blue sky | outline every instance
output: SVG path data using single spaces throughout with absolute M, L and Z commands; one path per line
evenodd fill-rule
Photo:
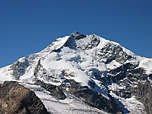
M 47 46 L 53 41 L 57 38 L 62 36 L 69 35 L 74 31 L 78 31 L 84 34 L 96 34 L 105 38 L 109 40 L 115 41 L 119 43 L 123 46 L 134 52 L 134 53 L 142 56 L 151 57 L 152 55 L 152 0 L 0 0 L 0 67 L 2 67 L 13 63 L 19 58 L 33 53 L 38 52 Z

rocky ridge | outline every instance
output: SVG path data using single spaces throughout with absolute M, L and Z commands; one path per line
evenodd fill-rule
M 18 82 L 9 81 L 11 82 L 7 81 L 0 85 L 0 114 L 49 114 L 41 101 L 35 94 L 34 92 L 17 83 Z

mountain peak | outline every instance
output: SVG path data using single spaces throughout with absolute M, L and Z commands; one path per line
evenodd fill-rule
M 71 35 L 75 36 L 80 35 L 80 32 L 76 31 L 74 31 Z
M 80 33 L 80 32 L 75 31 L 69 36 L 77 40 L 81 39 L 82 38 L 86 37 L 86 35 Z
M 48 110 L 57 110 L 53 113 L 58 113 L 58 106 L 61 106 L 60 110 L 68 107 L 60 113 L 63 114 L 72 113 L 70 112 L 65 112 L 70 110 L 79 111 L 78 114 L 82 112 L 82 103 L 78 102 L 81 104 L 75 106 L 76 102 L 84 100 L 86 106 L 86 102 L 87 104 L 95 107 L 91 113 L 96 113 L 96 108 L 100 111 L 105 111 L 108 113 L 115 113 L 119 112 L 126 113 L 136 113 L 143 114 L 145 110 L 149 110 L 146 112 L 152 112 L 151 102 L 152 95 L 147 99 L 147 95 L 151 95 L 152 69 L 152 60 L 142 57 L 136 55 L 119 44 L 115 42 L 107 40 L 101 37 L 94 34 L 90 35 L 85 35 L 78 32 L 74 32 L 69 36 L 64 36 L 66 37 L 56 39 L 53 43 L 39 53 L 29 55 L 29 56 L 21 58 L 17 62 L 2 69 L 0 69 L 0 83 L 7 80 L 13 80 L 18 81 L 29 88 L 33 88 L 37 95 L 39 95 L 41 100 L 44 101 L 45 105 Z M 62 103 L 62 100 L 59 101 L 52 98 L 57 95 L 56 99 L 57 98 L 65 98 Z M 84 109 L 85 114 L 89 112 L 91 108 L 86 108 L 88 110 Z M 144 104 L 148 104 L 146 108 L 144 108 Z M 139 102 L 136 98 L 135 97 L 139 98 Z M 67 101 L 70 99 L 71 102 Z M 53 104 L 57 103 L 56 106 Z M 50 92 L 50 97 L 48 92 Z M 146 98 L 143 100 L 144 96 Z M 40 85 L 40 87 L 36 86 Z M 148 103 L 146 99 L 149 101 Z

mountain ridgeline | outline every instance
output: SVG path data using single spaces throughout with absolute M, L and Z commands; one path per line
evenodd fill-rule
M 39 97 L 49 113 L 55 113 L 64 114 L 69 113 L 73 114 L 77 113 L 90 114 L 105 114 L 109 113 L 118 114 L 124 114 L 128 113 L 133 114 L 152 114 L 152 102 L 151 104 L 152 96 L 152 88 L 151 84 L 152 80 L 152 59 L 147 58 L 136 55 L 132 52 L 123 47 L 119 44 L 115 42 L 107 40 L 101 37 L 94 34 L 90 35 L 84 35 L 77 32 L 73 32 L 70 36 L 66 36 L 62 38 L 59 38 L 56 40 L 43 50 L 37 53 L 29 55 L 25 57 L 19 59 L 13 64 L 0 69 L 0 82 L 9 81 L 16 81 L 35 92 L 35 94 Z

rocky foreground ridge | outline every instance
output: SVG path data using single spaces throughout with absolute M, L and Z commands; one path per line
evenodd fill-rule
M 34 92 L 29 89 L 28 89 L 14 81 L 7 81 L 0 85 L 0 114 L 49 114 L 41 101 L 35 94 Z

